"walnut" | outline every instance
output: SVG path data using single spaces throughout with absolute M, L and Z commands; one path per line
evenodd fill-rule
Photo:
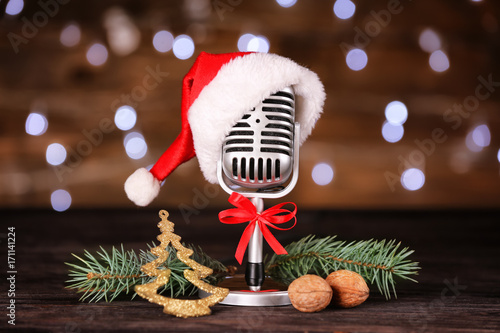
M 292 304 L 296 309 L 302 312 L 317 312 L 322 310 L 328 306 L 332 297 L 332 290 L 326 281 L 322 278 L 316 275 L 305 275 L 295 280 L 289 285 L 288 294 Z
M 326 279 L 326 281 L 333 290 L 333 295 L 332 304 L 339 307 L 345 308 L 349 308 L 357 306 L 363 303 L 369 297 L 369 289 L 365 281 L 362 276 L 355 272 L 347 270 L 339 270 L 331 273 Z

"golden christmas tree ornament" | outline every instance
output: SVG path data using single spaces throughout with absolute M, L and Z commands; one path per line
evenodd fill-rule
M 136 293 L 150 302 L 157 304 L 162 305 L 165 313 L 185 318 L 190 317 L 197 317 L 211 314 L 210 307 L 222 301 L 229 294 L 229 289 L 217 287 L 211 285 L 201 280 L 213 273 L 212 269 L 202 265 L 189 258 L 193 254 L 192 250 L 185 247 L 181 244 L 181 237 L 174 233 L 174 223 L 168 220 L 168 211 L 162 210 L 158 213 L 162 221 L 157 224 L 161 232 L 157 239 L 162 243 L 150 251 L 158 257 L 158 258 L 142 266 L 140 270 L 149 276 L 158 276 L 155 280 L 150 283 L 136 286 L 135 289 Z M 158 266 L 165 262 L 168 257 L 168 253 L 165 249 L 170 243 L 177 251 L 177 255 L 178 259 L 194 270 L 184 269 L 184 275 L 187 280 L 200 289 L 212 295 L 204 298 L 193 300 L 168 298 L 157 293 L 158 288 L 164 286 L 169 280 L 171 271 L 168 269 L 158 269 Z

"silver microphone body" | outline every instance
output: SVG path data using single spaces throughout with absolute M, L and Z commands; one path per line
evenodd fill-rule
M 288 87 L 269 96 L 242 117 L 233 127 L 225 139 L 218 167 L 218 177 L 220 185 L 226 192 L 230 193 L 234 191 L 250 198 L 259 213 L 263 211 L 264 204 L 262 198 L 277 198 L 285 195 L 293 189 L 298 177 L 298 170 L 299 124 L 295 122 L 295 95 L 292 87 Z M 248 263 L 245 277 L 250 290 L 256 291 L 260 290 L 264 277 L 264 270 L 262 260 L 263 237 L 261 232 L 257 224 L 248 246 Z

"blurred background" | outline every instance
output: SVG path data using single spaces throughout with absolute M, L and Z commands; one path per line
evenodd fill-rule
M 500 35 L 499 31 L 500 3 L 489 0 L 419 0 L 358 1 L 354 0 L 230 0 L 136 1 L 2 0 L 0 4 L 1 39 L 0 44 L 0 208 L 46 208 L 62 211 L 78 208 L 134 208 L 125 195 L 122 184 L 135 169 L 153 164 L 180 132 L 181 81 L 200 52 L 219 53 L 241 51 L 271 52 L 288 57 L 316 72 L 324 83 L 327 95 L 323 116 L 301 151 L 299 183 L 287 199 L 296 202 L 300 208 L 399 209 L 498 208 L 500 204 Z M 207 207 L 228 208 L 227 194 L 204 179 L 194 158 L 180 167 L 168 178 L 152 207 L 174 208 L 195 213 Z

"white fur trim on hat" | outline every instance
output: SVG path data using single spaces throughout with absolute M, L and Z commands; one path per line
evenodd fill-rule
M 160 181 L 155 178 L 147 169 L 143 168 L 138 168 L 134 173 L 129 176 L 124 185 L 125 191 L 129 199 L 137 205 L 140 206 L 146 206 L 152 201 L 156 198 L 160 190 Z
M 212 183 L 217 183 L 217 162 L 220 157 L 224 139 L 230 131 L 233 125 L 242 118 L 244 114 L 270 95 L 288 86 L 293 86 L 296 96 L 296 119 L 300 124 L 300 143 L 302 144 L 310 134 L 322 111 L 325 97 L 323 85 L 315 73 L 287 58 L 273 54 L 263 53 L 253 53 L 238 57 L 223 65 L 215 77 L 201 92 L 188 111 L 189 124 L 192 130 L 195 150 L 202 171 L 206 179 Z

